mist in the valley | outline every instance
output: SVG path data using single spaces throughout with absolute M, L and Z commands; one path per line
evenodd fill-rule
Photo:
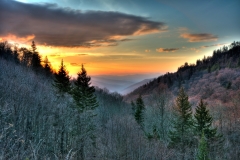
M 111 92 L 117 92 L 121 94 L 126 94 L 129 92 L 130 92 L 140 86 L 150 81 L 156 77 L 160 76 L 163 73 L 149 73 L 147 74 L 141 74 L 123 75 L 120 76 L 116 75 L 96 75 L 91 77 L 92 83 L 92 85 L 97 86 L 101 88 L 106 88 Z

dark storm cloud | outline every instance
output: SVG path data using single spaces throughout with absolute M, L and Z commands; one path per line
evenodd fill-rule
M 83 12 L 79 10 L 73 10 L 69 8 L 60 8 L 55 4 L 46 4 L 42 5 L 36 4 L 29 4 L 8 0 L 0 0 L 0 36 L 6 36 L 9 34 L 15 35 L 18 37 L 25 37 L 33 34 L 38 44 L 42 44 L 54 46 L 77 47 L 81 46 L 88 47 L 115 45 L 121 42 L 129 40 L 130 39 L 125 39 L 125 36 L 141 34 L 145 34 L 153 32 L 166 30 L 166 26 L 164 23 L 152 21 L 146 18 L 117 12 L 91 11 Z
M 181 34 L 181 37 L 187 39 L 188 39 L 189 42 L 195 42 L 210 41 L 215 41 L 219 38 L 217 36 L 210 34 L 206 33 L 194 34 L 185 33 Z

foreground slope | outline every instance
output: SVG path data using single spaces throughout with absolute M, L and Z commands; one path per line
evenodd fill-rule
M 67 94 L 62 97 L 57 94 L 53 86 L 53 79 L 37 72 L 30 67 L 23 65 L 17 61 L 8 58 L 10 55 L 3 56 L 0 48 L 0 159 L 16 160 L 21 159 L 35 159 L 78 160 L 78 154 L 82 153 L 85 160 L 100 159 L 153 159 L 159 159 L 159 155 L 157 151 L 161 149 L 162 145 L 160 141 L 152 143 L 146 139 L 144 135 L 135 121 L 131 113 L 131 107 L 123 101 L 123 97 L 117 93 L 110 93 L 106 90 L 96 88 L 96 94 L 99 105 L 96 111 L 96 116 L 93 117 L 95 126 L 94 130 L 95 138 L 95 143 L 92 143 L 86 139 L 86 135 L 82 131 L 78 132 L 75 131 L 75 127 L 83 129 L 85 121 L 76 121 L 80 115 L 74 107 L 73 99 Z M 171 151 L 164 147 L 167 156 L 171 155 Z M 81 142 L 84 137 L 84 143 Z M 176 154 L 171 156 L 177 156 Z

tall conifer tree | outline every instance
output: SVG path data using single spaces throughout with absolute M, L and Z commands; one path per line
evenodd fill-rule
M 47 76 L 51 75 L 53 71 L 52 70 L 51 64 L 48 59 L 47 56 L 46 56 L 43 62 L 43 68 L 45 72 L 45 73 Z
M 31 53 L 32 51 L 31 65 L 33 68 L 33 69 L 37 70 L 41 68 L 42 67 L 41 64 L 41 58 L 38 52 L 37 53 L 37 48 L 35 43 L 36 42 L 32 41 L 32 46 L 31 44 L 32 49 Z
M 95 127 L 94 123 L 93 118 L 95 115 L 94 110 L 97 106 L 98 108 L 98 104 L 95 94 L 94 96 L 95 89 L 93 86 L 89 86 L 91 85 L 91 77 L 87 76 L 87 72 L 84 67 L 82 64 L 81 71 L 77 73 L 78 76 L 75 82 L 74 81 L 74 86 L 71 92 L 71 93 L 76 104 L 76 108 L 78 112 L 78 118 L 76 122 L 77 126 L 75 127 L 75 131 L 78 135 L 78 139 L 79 147 L 78 145 L 79 150 L 77 153 L 77 158 L 80 159 L 84 160 L 85 158 L 84 154 L 85 152 L 85 146 L 89 146 L 89 142 L 93 145 L 95 146 L 95 135 L 94 133 Z
M 96 98 L 95 94 L 94 96 L 95 89 L 93 86 L 89 86 L 91 85 L 91 77 L 89 76 L 87 76 L 87 72 L 84 67 L 82 64 L 81 71 L 77 73 L 77 77 L 78 76 L 75 82 L 74 83 L 75 85 L 71 93 L 72 93 L 73 98 L 75 101 L 77 105 L 77 108 L 80 113 L 87 110 L 91 110 L 95 109 L 98 105 Z
M 143 127 L 143 125 L 144 117 L 143 112 L 145 108 L 144 102 L 143 101 L 141 96 L 140 94 L 136 101 L 136 103 L 135 105 L 133 101 L 132 103 L 132 107 L 133 107 L 135 111 L 134 115 L 135 119 L 140 126 Z
M 64 66 L 63 61 L 62 59 L 60 67 L 57 73 L 55 73 L 55 77 L 53 86 L 57 88 L 55 89 L 57 89 L 59 93 L 63 95 L 64 93 L 69 92 L 71 87 L 70 80 L 70 76 L 68 75 L 68 71 L 66 69 L 65 64 Z
M 212 118 L 210 114 L 209 115 L 209 110 L 207 110 L 206 106 L 206 102 L 205 104 L 201 98 L 201 100 L 196 109 L 196 111 L 194 115 L 196 121 L 194 126 L 196 131 L 200 137 L 203 132 L 207 139 L 211 138 L 210 139 L 215 137 L 217 133 L 217 129 L 216 128 L 212 128 Z
M 191 146 L 193 134 L 193 123 L 191 106 L 188 100 L 188 97 L 183 88 L 181 87 L 177 98 L 176 100 L 175 117 L 173 121 L 173 128 L 170 132 L 169 136 L 170 140 L 170 145 L 174 147 L 179 147 L 181 151 L 183 156 L 182 159 L 184 159 L 185 151 L 186 151 L 186 147 Z
M 217 128 L 213 128 L 212 126 L 212 122 L 213 120 L 206 107 L 206 103 L 203 102 L 203 100 L 201 100 L 196 109 L 196 111 L 194 115 L 195 119 L 195 121 L 194 125 L 196 134 L 200 137 L 202 132 L 206 138 L 207 143 L 208 145 L 208 149 L 219 149 L 223 146 L 221 145 L 224 140 L 222 135 L 217 133 Z
M 53 85 L 57 90 L 60 100 L 64 97 L 65 93 L 68 93 L 70 91 L 71 87 L 70 78 L 66 69 L 65 64 L 64 66 L 63 61 L 62 59 L 61 64 L 59 69 L 55 75 L 54 83 Z M 60 126 L 59 125 L 59 130 L 61 134 L 60 135 L 60 151 L 62 156 L 66 151 L 66 147 L 65 149 L 64 145 L 65 137 L 67 136 L 63 136 L 66 134 L 66 127 L 64 121 L 65 120 L 64 117 L 62 117 L 56 116 L 56 121 L 59 122 Z M 60 111 L 59 115 L 65 115 L 63 114 L 64 112 L 62 106 L 59 111 Z M 46 68 L 46 65 L 45 66 Z

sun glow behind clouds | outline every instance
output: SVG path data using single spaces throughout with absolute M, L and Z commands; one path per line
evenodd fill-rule
M 171 62 L 168 61 L 170 57 L 150 57 L 136 52 L 134 53 L 131 52 L 129 53 L 118 54 L 109 52 L 105 52 L 103 53 L 91 50 L 82 50 L 79 48 L 59 48 L 43 46 L 39 46 L 38 49 L 40 53 L 45 53 L 41 56 L 47 56 L 55 70 L 58 69 L 62 58 L 63 59 L 68 71 L 69 71 L 70 75 L 74 76 L 80 70 L 81 64 L 84 64 L 87 70 L 90 75 L 118 75 L 139 74 L 154 73 L 158 72 L 174 71 L 175 67 L 170 67 L 181 64 L 181 58 L 175 59 L 177 58 L 171 58 Z
M 80 4 L 80 0 L 15 0 L 17 1 L 0 0 L 0 15 L 6 15 L 0 18 L 3 23 L 0 26 L 0 41 L 7 41 L 13 44 L 17 43 L 22 47 L 30 48 L 32 40 L 34 40 L 43 59 L 47 56 L 55 70 L 58 69 L 62 58 L 71 75 L 75 74 L 80 70 L 81 64 L 84 64 L 87 70 L 90 75 L 111 74 L 120 75 L 155 72 L 161 73 L 172 72 L 176 71 L 178 67 L 182 65 L 186 62 L 195 63 L 197 59 L 202 59 L 204 55 L 208 56 L 212 55 L 213 50 L 222 47 L 214 45 L 222 43 L 238 41 L 237 32 L 224 25 L 225 24 L 236 26 L 236 23 L 222 23 L 222 20 L 212 19 L 212 24 L 222 24 L 212 30 L 207 27 L 199 28 L 189 23 L 180 12 L 176 17 L 175 10 L 168 10 L 159 9 L 160 5 L 151 0 L 151 5 L 156 7 L 146 7 L 146 3 L 142 1 L 132 1 L 135 5 L 148 10 L 144 10 L 148 16 L 142 16 L 143 9 L 138 10 L 141 12 L 135 12 L 130 3 L 124 8 L 130 12 L 119 11 L 112 5 L 111 11 L 100 7 L 98 3 L 93 3 L 93 1 L 103 1 L 99 0 L 87 1 L 89 0 L 81 0 L 81 5 L 75 5 Z M 90 12 L 85 9 L 88 4 L 92 8 Z M 196 19 L 206 19 L 199 14 Z M 121 4 L 125 1 L 120 1 L 116 4 Z M 232 8 L 225 13 L 231 13 Z M 233 38 L 230 31 L 235 33 Z M 222 32 L 218 29 L 222 27 Z M 226 35 L 230 36 L 227 39 Z M 154 15 L 157 15 L 157 19 Z
M 175 72 L 179 66 L 183 65 L 186 62 L 191 63 L 195 63 L 197 59 L 202 59 L 204 55 L 207 56 L 211 56 L 213 50 L 218 48 L 227 43 L 222 43 L 207 45 L 203 45 L 195 48 L 191 47 L 171 48 L 161 48 L 161 50 L 155 50 L 151 48 L 144 50 L 137 49 L 133 51 L 129 49 L 122 51 L 123 48 L 126 49 L 128 44 L 111 47 L 94 47 L 90 48 L 76 47 L 57 47 L 45 45 L 41 45 L 36 41 L 35 41 L 38 51 L 44 61 L 46 55 L 52 66 L 56 70 L 58 70 L 61 60 L 63 59 L 68 71 L 71 76 L 74 76 L 80 69 L 82 64 L 84 64 L 87 70 L 90 75 L 123 75 L 136 74 L 157 73 Z M 32 40 L 34 40 L 34 35 L 30 35 L 25 37 L 18 37 L 12 34 L 8 34 L 10 35 L 4 37 L 0 37 L 2 40 L 7 39 L 12 45 L 18 44 L 18 47 L 23 47 L 30 48 Z M 136 43 L 134 40 L 128 43 Z
M 32 41 L 35 37 L 35 35 L 31 34 L 33 35 L 28 35 L 23 37 L 19 37 L 13 34 L 9 34 L 5 36 L 0 36 L 0 41 L 9 41 L 7 42 L 12 43 L 25 44 Z
M 185 61 L 188 62 L 195 62 L 197 57 L 195 56 L 191 58 L 191 56 L 186 57 L 182 56 L 177 52 L 169 52 L 168 55 L 158 53 L 154 51 L 153 53 L 149 52 L 145 52 L 141 53 L 141 51 L 124 52 L 118 51 L 113 52 L 117 47 L 108 48 L 104 47 L 89 48 L 73 47 L 55 47 L 44 45 L 39 45 L 36 41 L 37 49 L 43 59 L 47 56 L 54 70 L 58 70 L 62 58 L 66 67 L 70 75 L 74 77 L 81 67 L 81 64 L 84 64 L 87 70 L 90 75 L 123 75 L 136 74 L 157 73 L 161 73 L 172 72 L 176 71 L 177 67 L 182 65 Z M 32 39 L 31 38 L 17 38 L 11 35 L 9 40 L 14 44 L 17 42 L 19 47 L 23 47 L 30 48 Z M 198 58 L 202 58 L 202 56 L 198 54 Z M 26 42 L 24 43 L 18 43 L 20 42 Z M 206 48 L 202 48 L 203 51 Z M 151 54 L 151 56 L 148 55 Z

